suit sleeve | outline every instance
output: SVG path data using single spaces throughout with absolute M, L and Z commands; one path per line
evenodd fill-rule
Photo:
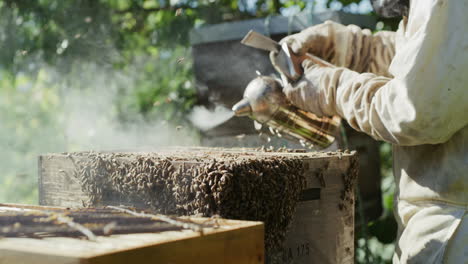
M 388 70 L 395 53 L 394 42 L 395 44 L 395 32 L 385 31 L 381 31 L 374 34 L 368 29 L 362 29 L 355 25 L 351 25 L 345 26 L 331 21 L 327 21 L 323 23 L 309 28 L 297 34 L 285 38 L 282 42 L 287 42 L 294 52 L 301 54 L 308 52 L 320 57 L 328 61 L 337 66 L 348 68 L 358 72 L 369 72 L 385 76 L 390 76 Z
M 396 46 L 396 53 L 391 63 L 389 77 L 370 73 L 363 73 L 344 68 L 327 68 L 309 63 L 305 72 L 309 82 L 318 89 L 318 106 L 321 112 L 328 115 L 337 114 L 346 119 L 353 128 L 366 133 L 377 139 L 404 146 L 443 143 L 459 130 L 468 124 L 468 56 L 468 15 L 468 1 L 459 2 L 444 0 L 413 0 L 411 6 L 408 23 L 401 30 L 405 40 Z

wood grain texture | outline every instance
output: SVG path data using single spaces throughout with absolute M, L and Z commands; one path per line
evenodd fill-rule
M 73 207 L 82 206 L 82 201 L 87 201 L 87 195 L 82 192 L 80 184 L 74 176 L 75 165 L 74 165 L 73 160 L 64 155 L 48 155 L 39 157 L 39 202 L 41 205 Z
M 226 150 L 222 149 L 218 150 L 200 148 L 196 148 L 197 151 L 203 152 L 208 150 L 212 152 L 226 151 L 232 153 L 239 153 L 239 158 L 246 157 L 252 158 L 261 157 L 274 157 L 279 155 L 283 157 L 299 158 L 303 163 L 306 185 L 305 189 L 319 189 L 320 199 L 299 202 L 287 235 L 282 252 L 272 252 L 272 259 L 282 259 L 277 263 L 346 263 L 353 263 L 354 255 L 354 184 L 357 173 L 357 155 L 353 153 L 282 153 L 256 152 L 234 149 Z M 41 181 L 41 204 L 56 206 L 82 206 L 81 200 L 87 199 L 86 195 L 81 191 L 79 182 L 68 177 L 74 169 L 73 164 L 66 155 L 61 154 L 43 155 L 40 160 Z M 175 167 L 183 163 L 188 164 L 195 164 L 188 161 L 173 161 Z
M 39 167 L 39 202 L 41 205 L 56 206 L 70 206 L 72 207 L 83 206 L 83 202 L 87 200 L 88 196 L 82 192 L 79 180 L 74 177 L 74 173 L 75 169 L 74 160 L 86 157 L 75 157 L 71 158 L 65 154 L 47 154 L 39 157 L 38 163 Z M 307 184 L 306 188 L 325 188 L 342 184 L 342 175 L 347 174 L 352 162 L 355 158 L 355 154 L 345 154 L 329 156 L 325 154 L 292 153 L 280 153 L 284 157 L 299 158 L 303 160 Z M 176 160 L 172 162 L 176 168 L 182 164 L 186 166 L 196 164 L 195 162 Z M 273 157 L 278 155 L 278 153 L 259 152 L 257 157 Z M 241 158 L 243 152 L 238 151 Z M 206 148 L 200 148 L 201 151 Z
M 121 235 L 115 235 L 107 237 L 98 237 L 97 241 L 60 237 L 52 237 L 40 239 L 26 238 L 1 238 L 0 243 L 0 264 L 24 264 L 28 263 L 47 264 L 72 264 L 85 263 L 89 264 L 128 263 L 232 263 L 244 263 L 255 264 L 264 262 L 264 228 L 262 223 L 258 222 L 217 219 L 218 228 L 205 228 L 203 234 L 190 230 Z M 214 221 L 212 219 L 200 218 L 190 218 L 196 222 Z
M 320 199 L 316 200 L 299 202 L 289 231 L 286 239 L 284 248 L 281 254 L 282 263 L 297 263 L 350 264 L 354 263 L 354 188 L 345 195 L 353 199 L 343 201 L 345 185 L 344 177 L 352 177 L 356 172 L 357 161 L 354 157 L 346 155 L 341 157 L 324 157 L 312 158 L 304 160 L 306 167 L 307 188 L 320 187 Z

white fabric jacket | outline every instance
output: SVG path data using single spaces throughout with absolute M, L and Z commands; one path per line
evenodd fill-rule
M 377 139 L 394 144 L 394 173 L 397 186 L 395 214 L 400 229 L 393 263 L 468 263 L 468 25 L 468 1 L 440 0 L 411 0 L 408 19 L 404 19 L 396 33 L 382 32 L 373 35 L 369 30 L 362 30 L 355 26 L 345 26 L 330 22 L 311 28 L 285 39 L 296 52 L 311 52 L 343 68 L 326 68 L 304 61 L 305 77 L 284 91 L 292 102 L 302 108 L 324 115 L 340 115 L 355 129 L 366 133 Z

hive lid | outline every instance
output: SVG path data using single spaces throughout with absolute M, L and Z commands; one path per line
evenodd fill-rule
M 241 40 L 251 29 L 265 35 L 273 35 L 293 33 L 300 31 L 312 25 L 318 24 L 323 22 L 329 20 L 344 24 L 354 24 L 366 28 L 374 28 L 376 21 L 375 17 L 370 16 L 347 13 L 339 11 L 328 11 L 317 13 L 310 13 L 310 11 L 303 11 L 296 15 L 287 17 L 279 15 L 262 18 L 231 22 L 222 23 L 213 25 L 207 25 L 191 30 L 190 35 L 190 41 L 192 45 L 223 41 L 236 40 Z

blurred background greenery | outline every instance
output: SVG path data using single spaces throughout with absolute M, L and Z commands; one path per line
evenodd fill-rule
M 262 17 L 274 14 L 293 15 L 307 8 L 313 11 L 321 11 L 329 9 L 373 15 L 369 0 L 199 0 L 0 0 L 0 186 L 0 202 L 37 203 L 37 154 L 49 152 L 60 152 L 92 149 L 115 148 L 112 142 L 126 142 L 128 147 L 147 144 L 158 144 L 146 134 L 161 133 L 165 126 L 190 127 L 186 115 L 197 101 L 192 73 L 188 32 L 193 28 L 208 24 Z M 395 225 L 392 215 L 394 184 L 391 169 L 391 146 L 382 143 L 381 150 L 383 179 L 382 184 L 385 212 L 381 219 L 370 223 L 357 240 L 357 258 L 360 263 L 389 263 L 393 252 L 394 230 Z M 182 132 L 181 137 L 194 139 L 198 136 L 193 132 Z M 110 130 L 113 137 L 100 137 L 95 134 Z M 387 23 L 382 25 L 391 28 L 395 24 Z M 160 141 L 170 144 L 163 136 Z M 186 139 L 187 145 L 193 141 Z M 101 115 L 95 116 L 97 110 Z M 177 141 L 179 145 L 185 142 Z

